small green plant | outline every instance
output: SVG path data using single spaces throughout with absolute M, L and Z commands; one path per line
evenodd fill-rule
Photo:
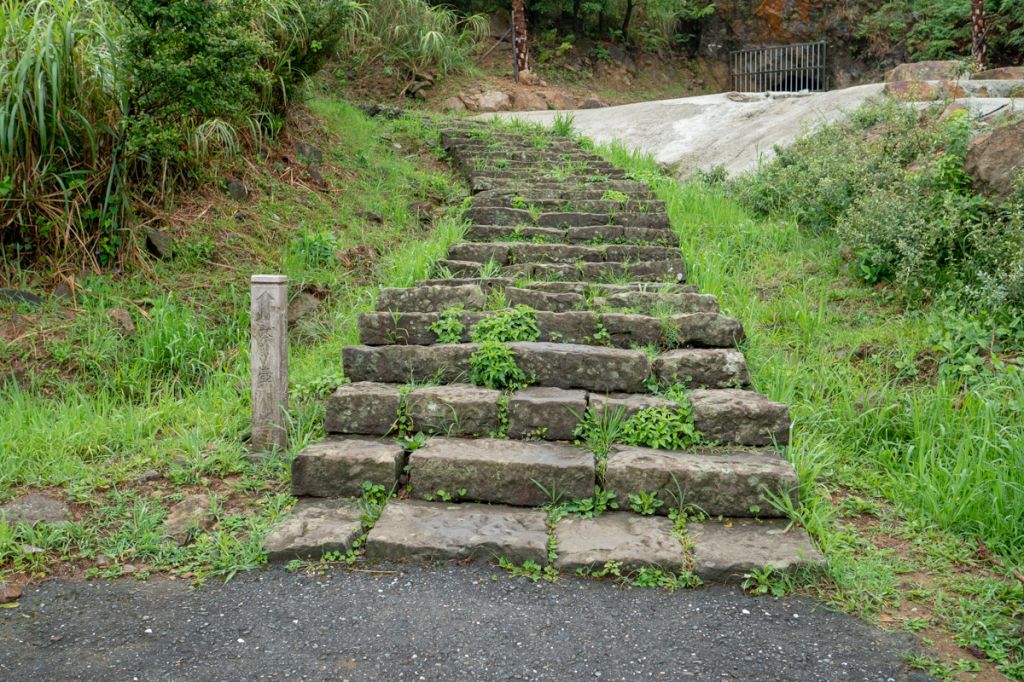
M 620 505 L 615 501 L 616 493 L 595 485 L 593 497 L 576 499 L 556 505 L 550 509 L 550 517 L 554 522 L 567 515 L 575 515 L 585 519 L 597 517 L 608 511 L 618 509 Z
M 438 320 L 430 325 L 430 330 L 436 335 L 438 344 L 456 344 L 461 342 L 464 326 L 461 320 L 464 309 L 462 306 L 457 306 L 446 309 L 440 313 Z
M 543 566 L 529 559 L 520 566 L 503 557 L 499 558 L 499 566 L 505 570 L 513 577 L 523 577 L 535 583 L 543 579 L 553 583 L 557 578 L 557 571 L 551 566 Z
M 289 247 L 290 253 L 300 261 L 305 268 L 311 269 L 332 267 L 338 264 L 336 253 L 339 247 L 339 240 L 336 235 L 325 230 L 314 232 L 305 230 L 291 240 Z
M 626 204 L 629 200 L 629 196 L 621 191 L 613 190 L 607 190 L 602 195 L 601 200 L 606 201 L 615 202 L 621 204 Z
M 528 204 L 526 200 L 523 196 L 519 195 L 515 195 L 510 202 L 510 206 L 515 209 L 524 210 L 527 208 Z
M 786 592 L 786 577 L 770 565 L 759 569 L 755 568 L 749 573 L 744 575 L 744 579 L 741 585 L 742 589 L 753 595 L 761 595 L 770 594 L 776 597 L 783 597 Z
M 646 516 L 653 515 L 664 505 L 664 501 L 658 499 L 656 492 L 650 492 L 642 491 L 638 493 L 628 495 L 630 509 L 636 513 Z
M 487 340 L 470 356 L 470 364 L 472 369 L 471 380 L 473 384 L 493 389 L 507 389 L 521 387 L 527 385 L 527 378 L 524 372 L 517 366 L 515 353 L 503 343 L 492 340 Z
M 424 447 L 429 439 L 427 435 L 422 432 L 418 432 L 414 434 L 400 437 L 397 439 L 400 445 L 407 451 L 414 451 Z
M 536 311 L 524 305 L 517 305 L 513 309 L 500 311 L 489 315 L 478 323 L 471 331 L 471 340 L 476 343 L 482 343 L 487 341 L 506 342 L 526 342 L 535 341 L 539 338 L 540 334 L 536 319 Z
M 557 114 L 554 118 L 552 124 L 553 133 L 557 136 L 571 138 L 575 137 L 575 117 L 571 114 Z
M 622 427 L 621 442 L 627 444 L 662 449 L 679 450 L 688 448 L 701 443 L 701 435 L 694 426 L 692 413 L 686 406 L 674 409 L 663 407 L 644 408 L 633 415 Z

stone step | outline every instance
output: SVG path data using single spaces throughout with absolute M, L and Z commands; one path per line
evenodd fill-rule
M 798 570 L 823 570 L 826 564 L 825 559 L 812 543 L 806 531 L 782 519 L 755 520 L 751 519 L 724 519 L 720 521 L 692 522 L 687 525 L 687 535 L 693 547 L 694 573 L 705 582 L 741 584 L 747 575 L 754 571 L 770 567 L 781 573 L 788 573 Z
M 709 348 L 734 347 L 745 337 L 742 326 L 737 320 L 714 313 L 695 313 L 674 315 L 663 318 L 621 313 L 597 313 L 586 311 L 552 312 L 539 310 L 534 314 L 539 333 L 538 341 L 578 344 L 607 345 L 618 348 L 631 348 L 637 346 L 653 346 L 665 349 L 693 347 Z M 441 318 L 441 313 L 424 312 L 402 313 L 379 312 L 359 314 L 358 323 L 360 344 L 372 346 L 391 345 L 434 345 L 440 341 L 433 328 Z M 496 312 L 466 312 L 458 314 L 462 329 L 460 342 L 470 342 L 473 329 L 483 320 L 496 316 Z M 531 301 L 537 296 L 576 296 L 561 294 L 544 294 L 540 292 L 510 288 L 505 290 L 506 296 L 515 300 L 517 291 L 525 294 L 522 301 Z
M 437 504 L 407 500 L 393 500 L 386 507 L 367 537 L 366 558 L 373 560 L 400 561 L 414 560 L 418 561 L 465 560 L 493 562 L 503 558 L 518 564 L 530 561 L 543 565 L 547 563 L 548 530 L 546 526 L 546 512 L 538 509 L 519 509 L 496 505 L 464 504 Z
M 463 170 L 464 176 L 474 185 L 477 181 L 502 180 L 512 177 L 531 183 L 535 181 L 542 182 L 546 181 L 563 182 L 573 180 L 577 182 L 592 183 L 628 179 L 627 172 L 619 169 L 609 170 L 599 169 L 587 170 L 572 170 L 520 169 L 510 168 L 508 169 L 478 170 L 468 169 Z
M 679 383 L 688 387 L 726 388 L 746 385 L 749 380 L 743 353 L 732 349 L 676 349 L 661 354 L 651 362 L 643 351 L 574 344 L 542 342 L 519 342 L 506 344 L 513 354 L 518 367 L 534 385 L 605 392 L 643 393 L 648 379 L 652 377 L 665 384 Z M 470 358 L 480 344 L 439 344 L 427 346 L 418 345 L 348 346 L 343 349 L 344 372 L 351 381 L 393 383 L 435 381 L 450 383 L 468 379 L 471 374 Z
M 595 246 L 586 246 L 563 244 L 543 244 L 524 242 L 464 242 L 451 245 L 448 252 L 448 259 L 482 264 L 492 262 L 502 265 L 513 265 L 519 263 L 555 263 L 572 265 L 585 262 L 634 263 L 646 261 L 666 261 L 679 258 L 680 252 L 678 247 L 649 246 L 616 244 Z
M 491 190 L 474 194 L 473 202 L 510 202 L 517 197 L 528 203 L 548 201 L 557 202 L 586 201 L 596 201 L 603 200 L 609 190 L 595 189 L 535 188 L 526 188 L 521 192 L 509 190 Z M 649 187 L 640 186 L 631 193 L 621 192 L 628 196 L 630 200 L 644 203 L 653 202 L 657 200 L 655 195 Z
M 355 499 L 328 499 L 306 498 L 300 500 L 289 514 L 274 527 L 263 543 L 270 562 L 321 558 L 325 552 L 345 552 L 353 548 L 355 541 L 363 534 L 362 514 Z
M 481 161 L 491 161 L 502 159 L 515 162 L 566 163 L 608 163 L 603 157 L 577 149 L 564 151 L 534 148 L 525 149 L 520 147 L 496 149 L 489 145 L 468 145 L 459 148 L 452 157 L 456 163 L 464 164 L 468 162 Z
M 465 174 L 499 175 L 503 173 L 525 174 L 532 176 L 542 174 L 573 175 L 606 175 L 610 177 L 625 177 L 624 171 L 601 159 L 578 159 L 565 160 L 557 156 L 550 158 L 537 157 L 524 159 L 517 159 L 507 154 L 460 156 L 456 165 Z
M 362 494 L 365 481 L 382 486 L 389 491 L 395 489 L 405 464 L 405 452 L 402 446 L 393 441 L 351 436 L 347 437 L 331 437 L 302 449 L 291 464 L 291 491 L 293 496 L 328 497 L 356 497 Z M 384 400 L 374 411 L 347 409 L 358 404 L 359 400 L 338 400 L 331 403 L 327 427 L 351 432 L 386 434 L 391 431 L 397 412 L 397 405 Z M 361 386 L 353 383 L 351 393 L 361 390 L 363 402 L 370 395 L 390 396 L 391 392 L 383 385 Z
M 470 178 L 471 191 L 475 194 L 481 192 L 493 190 L 509 191 L 517 193 L 522 193 L 537 190 L 578 191 L 576 190 L 619 191 L 630 195 L 641 192 L 650 192 L 650 188 L 638 181 L 621 179 L 613 179 L 598 181 L 581 178 L 567 180 L 558 180 L 542 178 L 525 178 L 492 176 L 488 177 L 477 176 Z
M 511 439 L 573 440 L 578 424 L 588 408 L 600 416 L 608 409 L 628 419 L 641 410 L 651 408 L 679 409 L 675 402 L 649 394 L 610 393 L 537 386 L 516 390 L 508 394 L 460 383 L 413 388 L 403 400 L 402 385 L 364 381 L 342 385 L 328 398 L 325 428 L 328 433 L 384 437 L 394 431 L 403 410 L 409 431 L 435 435 L 486 435 L 499 432 L 504 427 Z M 706 441 L 724 446 L 762 447 L 788 444 L 790 421 L 787 407 L 754 392 L 735 389 L 692 390 L 688 395 L 695 427 Z M 390 487 L 392 462 L 399 463 L 400 453 L 380 441 L 353 439 L 354 443 L 324 442 L 300 454 L 293 472 L 297 494 L 344 495 L 367 480 Z M 347 483 L 337 478 L 328 489 L 315 490 L 304 472 L 308 470 L 318 476 L 325 470 L 357 472 Z
M 582 244 L 600 242 L 606 242 L 624 244 L 639 244 L 678 247 L 679 237 L 668 229 L 627 227 L 612 225 L 588 226 L 564 228 L 555 228 L 528 226 L 507 226 L 473 225 L 467 229 L 466 240 L 478 242 L 519 240 L 517 241 L 535 241 L 543 243 L 561 243 Z
M 560 495 L 570 500 L 591 497 L 596 483 L 595 460 L 593 454 L 582 448 L 563 443 L 492 439 L 431 438 L 426 444 L 409 454 L 409 479 L 414 497 L 429 501 L 449 495 L 460 500 L 507 504 L 513 506 L 539 507 L 549 503 Z
M 655 513 L 664 514 L 684 506 L 695 508 L 710 516 L 752 517 L 777 517 L 785 514 L 771 505 L 769 495 L 792 498 L 796 503 L 798 482 L 795 470 L 790 463 L 774 453 L 735 451 L 729 452 L 675 451 L 629 446 L 615 445 L 609 453 L 604 478 L 604 489 L 615 492 L 620 502 L 634 495 L 655 493 L 663 503 Z
M 662 517 L 641 516 L 626 512 L 609 512 L 593 518 L 566 516 L 559 520 L 555 526 L 556 554 L 554 565 L 559 571 L 599 570 L 608 562 L 618 563 L 622 571 L 627 573 L 647 567 L 656 567 L 675 573 L 689 570 L 692 561 L 674 530 L 674 522 Z
M 500 267 L 499 274 L 504 277 L 525 278 L 553 281 L 588 282 L 603 282 L 621 279 L 630 279 L 635 281 L 670 282 L 683 283 L 686 278 L 686 269 L 682 259 L 673 259 L 632 263 L 610 262 L 581 262 L 573 264 L 544 263 L 524 262 Z M 485 264 L 477 262 L 444 259 L 437 261 L 436 266 L 440 272 L 448 272 L 454 277 L 479 277 Z
M 473 207 L 464 212 L 464 218 L 474 224 L 489 225 L 554 227 L 558 228 L 613 225 L 671 230 L 667 214 L 660 212 L 647 213 L 618 211 L 594 213 L 564 212 L 541 213 L 534 217 L 527 209 L 488 207 Z
M 596 310 L 630 310 L 644 315 L 653 311 L 687 313 L 708 312 L 713 313 L 719 310 L 717 299 L 713 296 L 696 293 L 693 286 L 651 283 L 652 292 L 630 289 L 628 285 L 597 284 L 582 282 L 534 282 L 513 286 L 515 280 L 508 278 L 476 278 L 472 279 L 429 280 L 418 286 L 395 289 L 382 289 L 378 296 L 376 307 L 379 312 L 428 312 L 448 309 L 460 305 L 469 311 L 482 310 L 487 307 L 488 299 L 500 290 L 506 306 L 526 305 L 539 311 L 566 312 L 592 308 Z
M 578 212 L 607 214 L 613 212 L 666 213 L 665 203 L 657 200 L 637 200 L 629 198 L 623 201 L 602 199 L 547 199 L 527 200 L 523 197 L 514 194 L 494 197 L 490 197 L 484 194 L 473 197 L 472 208 L 496 208 L 519 209 L 532 207 L 547 212 Z

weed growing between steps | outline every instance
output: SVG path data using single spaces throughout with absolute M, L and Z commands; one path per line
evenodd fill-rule
M 440 208 L 460 201 L 460 183 L 437 162 L 436 132 L 419 119 L 372 120 L 350 106 L 333 101 L 313 99 L 302 132 L 324 149 L 323 187 L 298 179 L 305 166 L 255 161 L 246 179 L 256 190 L 252 201 L 238 205 L 213 191 L 169 217 L 177 238 L 175 259 L 148 262 L 145 271 L 88 275 L 73 303 L 54 301 L 40 308 L 2 306 L 0 330 L 0 501 L 37 489 L 72 502 L 72 521 L 64 526 L 28 526 L 0 520 L 0 582 L 18 574 L 88 571 L 90 575 L 146 574 L 166 570 L 200 581 L 262 564 L 262 534 L 287 507 L 287 452 L 250 462 L 245 447 L 249 418 L 248 335 L 248 275 L 259 272 L 282 272 L 290 277 L 292 296 L 303 292 L 320 302 L 320 310 L 297 322 L 291 332 L 290 362 L 292 391 L 290 442 L 294 451 L 322 437 L 322 397 L 344 380 L 340 372 L 341 347 L 357 342 L 357 313 L 371 310 L 377 286 L 405 287 L 427 276 L 430 268 L 465 231 L 458 214 Z M 189 494 L 210 499 L 184 547 L 165 538 L 163 525 L 169 510 Z M 30 285 L 39 274 L 17 270 L 5 278 Z M 126 316 L 135 332 L 119 321 Z
M 786 456 L 794 463 L 801 481 L 803 506 L 787 511 L 812 534 L 830 563 L 825 577 L 749 576 L 751 590 L 806 590 L 839 607 L 890 627 L 910 629 L 943 652 L 933 670 L 953 675 L 960 659 L 1024 680 L 1024 640 L 1021 636 L 1024 584 L 1019 578 L 1024 545 L 1024 420 L 1020 419 L 1024 379 L 1014 370 L 982 369 L 981 380 L 969 383 L 938 368 L 944 357 L 958 357 L 933 341 L 935 329 L 948 329 L 951 323 L 939 305 L 903 310 L 885 288 L 872 288 L 849 273 L 833 235 L 803 231 L 789 220 L 754 219 L 718 187 L 679 183 L 664 175 L 653 161 L 613 146 L 598 150 L 640 180 L 651 183 L 667 206 L 694 284 L 721 301 L 723 313 L 742 319 L 749 336 L 743 346 L 756 390 L 791 406 L 795 427 Z

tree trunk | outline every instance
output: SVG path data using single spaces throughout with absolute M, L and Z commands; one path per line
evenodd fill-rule
M 634 0 L 627 0 L 623 22 L 622 27 L 622 35 L 623 43 L 628 43 L 628 37 L 629 27 L 634 9 Z
M 517 79 L 520 72 L 529 70 L 525 0 L 512 0 L 512 15 L 514 30 L 514 48 L 515 74 Z
M 983 69 L 987 66 L 987 33 L 985 4 L 984 0 L 972 0 L 972 16 L 973 32 L 972 55 L 976 63 Z

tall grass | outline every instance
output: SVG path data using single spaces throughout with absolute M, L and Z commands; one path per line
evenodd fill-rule
M 117 224 L 127 203 L 119 156 L 119 122 L 125 107 L 123 79 L 117 67 L 116 21 L 110 3 L 99 0 L 4 0 L 0 7 L 0 125 L 0 243 L 16 242 L 30 235 L 24 233 L 31 225 L 33 238 L 50 253 L 60 254 L 73 247 L 90 248 L 92 240 L 78 227 L 85 221 Z
M 450 7 L 430 5 L 426 0 L 377 0 L 365 6 L 365 13 L 348 26 L 343 43 L 345 50 L 360 68 L 378 60 L 398 67 L 407 78 L 434 72 L 440 75 L 447 75 L 469 69 L 475 49 L 485 34 L 488 26 L 486 18 L 479 15 L 464 17 Z

